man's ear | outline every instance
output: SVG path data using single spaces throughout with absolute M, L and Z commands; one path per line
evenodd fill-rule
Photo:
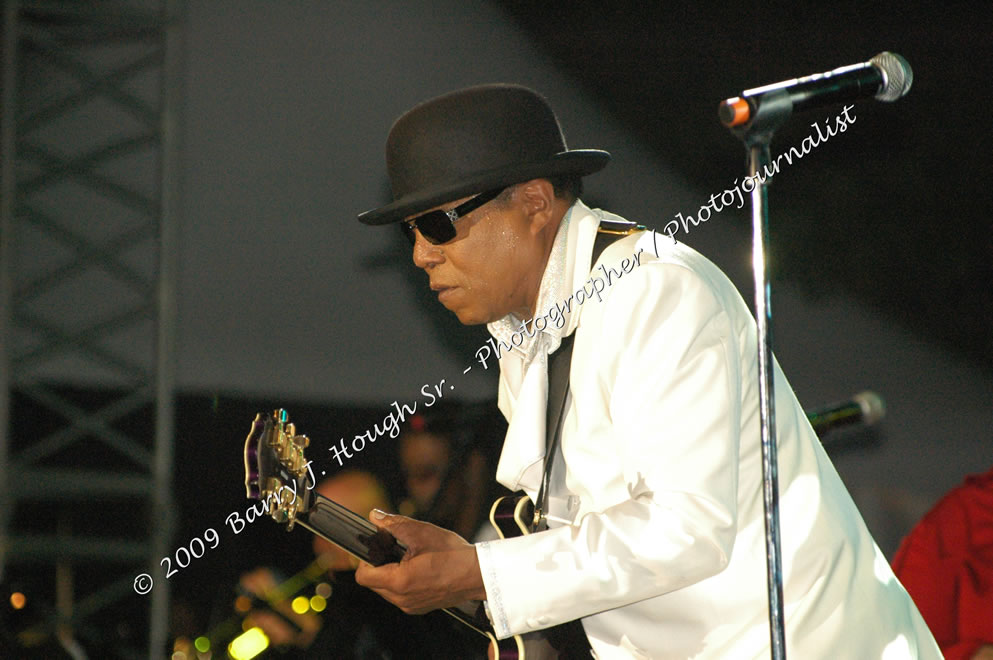
M 534 235 L 558 226 L 564 212 L 555 195 L 553 185 L 546 179 L 534 179 L 518 185 L 518 193 L 527 213 L 530 226 L 530 232 Z

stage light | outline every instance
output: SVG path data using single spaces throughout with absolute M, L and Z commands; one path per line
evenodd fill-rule
M 193 653 L 194 648 L 192 640 L 184 636 L 180 636 L 175 639 L 173 646 L 173 660 L 184 660 Z M 183 657 L 177 659 L 176 655 Z
M 26 604 L 26 598 L 23 593 L 19 592 L 13 592 L 10 597 L 10 602 L 12 607 L 17 610 L 23 609 Z
M 264 651 L 269 645 L 269 639 L 259 627 L 253 627 L 248 630 L 237 637 L 228 645 L 228 652 L 233 660 L 250 660 L 254 658 Z
M 310 598 L 310 608 L 315 612 L 322 612 L 326 607 L 326 599 L 319 595 L 316 595 Z
M 294 598 L 291 604 L 293 611 L 298 614 L 304 614 L 308 611 L 310 606 L 308 598 L 305 596 L 299 596 Z
M 235 610 L 240 613 L 247 613 L 251 608 L 252 600 L 248 596 L 242 595 L 236 598 L 234 605 Z
M 204 636 L 201 636 L 196 639 L 194 643 L 195 648 L 200 652 L 204 653 L 210 650 L 210 639 Z

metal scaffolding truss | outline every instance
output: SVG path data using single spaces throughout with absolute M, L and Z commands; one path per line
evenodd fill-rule
M 60 640 L 66 647 L 105 633 L 102 612 L 123 602 L 137 619 L 149 622 L 147 656 L 160 657 L 166 647 L 169 593 L 166 579 L 160 579 L 159 560 L 168 554 L 173 525 L 171 499 L 174 408 L 176 237 L 179 194 L 177 173 L 183 18 L 182 0 L 139 2 L 3 2 L 2 98 L 0 104 L 0 452 L 0 579 L 14 581 L 20 572 L 52 566 L 54 593 L 37 595 L 53 604 L 34 634 Z M 156 575 L 155 586 L 148 595 L 136 595 L 135 576 L 141 573 Z M 24 401 L 32 418 L 13 418 L 12 401 Z M 132 648 L 118 647 L 119 658 L 147 655 Z M 80 580 L 83 571 L 103 575 L 103 580 Z

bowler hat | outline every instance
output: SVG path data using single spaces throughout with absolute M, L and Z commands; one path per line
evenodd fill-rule
M 532 90 L 519 85 L 489 84 L 462 89 L 421 103 L 400 117 L 391 128 L 386 147 L 387 166 L 394 201 L 382 207 L 361 213 L 358 217 L 361 222 L 371 225 L 388 224 L 441 204 L 474 194 L 537 178 L 571 174 L 581 176 L 601 170 L 609 162 L 610 154 L 600 150 L 568 150 L 556 116 L 545 99 Z

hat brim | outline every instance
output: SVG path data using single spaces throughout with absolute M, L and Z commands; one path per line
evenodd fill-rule
M 402 197 L 387 205 L 358 214 L 358 221 L 368 225 L 383 225 L 393 223 L 436 206 L 467 196 L 533 179 L 571 174 L 584 176 L 601 170 L 610 161 L 610 153 L 601 150 L 581 149 L 562 152 L 545 161 L 515 165 L 479 173 L 453 184 L 449 182 Z

